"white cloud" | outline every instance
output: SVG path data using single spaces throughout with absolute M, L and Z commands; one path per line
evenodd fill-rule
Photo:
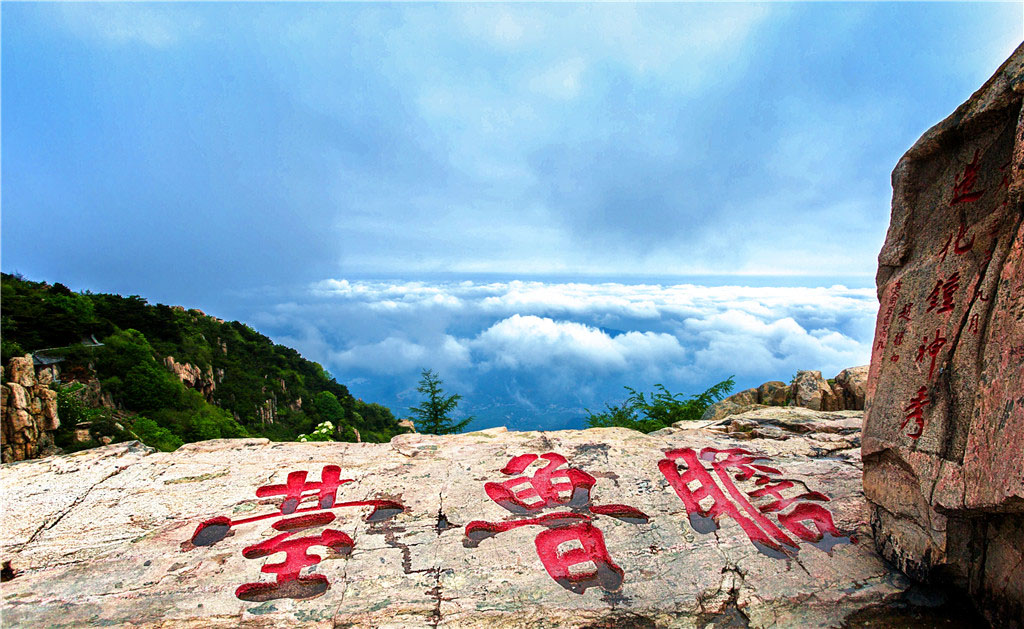
M 499 366 L 514 369 L 546 367 L 564 368 L 570 366 L 574 368 L 622 371 L 633 366 L 641 366 L 654 360 L 679 360 L 685 352 L 675 337 L 668 334 L 633 331 L 614 337 L 594 327 L 571 321 L 558 321 L 531 315 L 523 316 L 516 314 L 491 326 L 469 344 L 482 355 L 482 367 Z
M 333 279 L 314 283 L 309 292 L 325 309 L 320 323 L 301 321 L 298 346 L 323 349 L 325 337 L 309 331 L 309 325 L 328 327 L 335 317 L 344 323 L 335 348 L 322 356 L 332 368 L 348 372 L 361 369 L 395 376 L 430 366 L 461 372 L 464 380 L 492 371 L 552 373 L 635 374 L 654 380 L 666 379 L 698 384 L 723 374 L 752 379 L 775 379 L 804 368 L 835 372 L 845 367 L 867 362 L 877 303 L 873 288 L 763 287 L 602 283 L 384 281 Z M 294 307 L 274 315 L 287 317 Z

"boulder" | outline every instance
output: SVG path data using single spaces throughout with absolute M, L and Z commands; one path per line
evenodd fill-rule
M 848 410 L 863 410 L 865 402 L 869 369 L 868 365 L 844 369 L 835 377 L 835 384 L 842 389 L 842 408 Z
M 10 360 L 6 371 L 9 381 L 14 382 L 25 388 L 30 388 L 36 385 L 35 373 L 33 361 L 31 354 L 27 354 L 23 357 L 15 357 Z
M 31 404 L 28 392 L 26 388 L 16 382 L 9 382 L 7 386 L 11 393 L 10 396 L 10 405 L 16 409 L 29 409 Z
M 860 417 L 833 418 L 810 412 L 776 422 L 765 408 L 744 420 L 752 427 L 742 439 L 702 428 L 672 429 L 658 437 L 620 428 L 520 433 L 499 429 L 449 436 L 402 434 L 388 443 L 272 443 L 264 439 L 222 440 L 188 444 L 171 453 L 154 452 L 133 444 L 122 444 L 0 467 L 0 549 L 19 576 L 4 583 L 4 621 L 12 626 L 263 627 L 540 627 L 835 626 L 907 599 L 911 583 L 876 554 L 860 483 L 860 461 L 848 428 L 855 433 Z M 837 426 L 837 432 L 789 430 L 796 426 Z M 701 487 L 719 496 L 713 507 L 700 492 Z M 754 430 L 786 438 L 752 436 Z
M 820 371 L 798 371 L 792 386 L 792 395 L 796 406 L 804 407 L 813 410 L 820 410 L 829 411 L 840 410 L 839 402 L 831 386 L 822 376 Z
M 892 214 L 876 277 L 879 302 L 867 389 L 863 440 L 864 484 L 880 551 L 910 575 L 926 581 L 945 581 L 966 590 L 995 627 L 1021 627 L 1024 616 L 1024 415 L 1024 175 L 1024 110 L 1024 45 L 971 98 L 946 119 L 927 131 L 901 159 L 893 172 Z
M 43 430 L 50 431 L 56 430 L 60 425 L 58 414 L 57 397 L 57 392 L 49 389 L 39 389 L 38 394 L 42 408 L 42 418 L 41 427 Z
M 715 421 L 725 417 L 757 408 L 763 406 L 758 404 L 740 404 L 727 398 L 709 406 L 701 416 L 700 421 Z
M 771 406 L 785 406 L 789 400 L 790 392 L 790 386 L 781 381 L 770 381 L 762 384 L 758 389 L 758 403 Z
M 724 399 L 740 406 L 745 406 L 757 404 L 759 403 L 758 389 L 752 388 L 734 394 Z

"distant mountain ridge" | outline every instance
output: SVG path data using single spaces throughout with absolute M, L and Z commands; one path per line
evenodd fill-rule
M 2 358 L 4 365 L 13 357 L 33 352 L 38 360 L 59 361 L 64 380 L 96 380 L 118 409 L 151 419 L 184 442 L 221 437 L 261 436 L 276 440 L 293 440 L 301 433 L 310 433 L 319 422 L 331 421 L 338 440 L 383 442 L 405 431 L 387 407 L 355 399 L 344 385 L 337 382 L 321 365 L 303 358 L 295 349 L 276 344 L 249 326 L 237 321 L 228 322 L 182 306 L 150 305 L 143 297 L 74 292 L 64 285 L 35 282 L 2 273 Z

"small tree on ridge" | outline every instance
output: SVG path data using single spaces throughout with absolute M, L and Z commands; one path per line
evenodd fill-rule
M 419 406 L 409 408 L 413 415 L 412 419 L 418 431 L 427 434 L 436 434 L 440 435 L 460 432 L 469 424 L 473 417 L 469 417 L 456 423 L 449 415 L 457 406 L 463 396 L 456 394 L 446 395 L 441 387 L 443 383 L 439 376 L 429 369 L 424 369 L 421 373 L 421 377 L 417 390 L 426 397 Z

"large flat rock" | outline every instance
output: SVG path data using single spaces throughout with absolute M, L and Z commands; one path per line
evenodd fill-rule
M 404 435 L 387 444 L 271 443 L 261 440 L 225 440 L 190 444 L 169 455 L 124 445 L 3 466 L 3 558 L 19 574 L 3 586 L 4 626 L 128 625 L 153 627 L 282 626 L 478 627 L 705 626 L 710 623 L 767 626 L 834 626 L 853 613 L 898 599 L 909 585 L 874 552 L 855 444 L 816 449 L 806 444 L 842 441 L 859 417 L 802 411 L 774 419 L 761 410 L 766 438 L 744 429 L 737 437 L 710 429 L 670 429 L 655 437 L 623 429 L 517 433 L 499 429 L 446 437 Z

